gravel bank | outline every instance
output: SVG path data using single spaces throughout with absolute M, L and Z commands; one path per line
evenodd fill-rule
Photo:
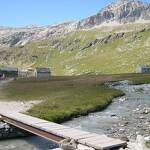
M 40 103 L 42 101 L 37 100 L 33 101 L 20 101 L 22 102 L 18 101 L 14 101 L 2 100 L 0 102 L 0 113 L 2 111 L 3 112 L 9 110 L 10 113 L 10 111 L 15 112 L 19 112 L 23 113 L 30 109 L 31 108 L 35 105 Z

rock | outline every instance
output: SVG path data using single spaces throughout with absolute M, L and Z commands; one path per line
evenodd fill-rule
M 127 121 L 123 124 L 126 126 L 130 123 Z
M 143 137 L 140 135 L 138 135 L 136 141 L 134 142 L 130 142 L 132 141 L 128 142 L 127 148 L 123 149 L 122 147 L 120 150 L 147 150 L 149 149 L 145 146 L 145 142 L 144 137 Z
M 129 138 L 126 136 L 122 136 L 124 137 L 119 138 L 124 141 L 129 142 Z
M 123 128 L 119 129 L 119 131 L 120 133 L 124 133 L 126 131 L 124 130 L 126 129 Z
M 140 111 L 140 109 L 138 108 L 136 108 L 136 111 Z
M 147 149 L 145 145 L 145 141 L 143 136 L 139 135 L 138 134 L 136 141 L 135 150 L 137 149 L 138 150 L 147 150 Z
M 89 43 L 81 48 L 81 50 L 84 50 L 92 46 L 92 42 L 90 43 Z
M 146 141 L 150 141 L 150 136 L 146 136 L 148 137 L 144 137 L 145 142 Z
M 112 114 L 111 117 L 117 117 L 117 115 L 116 114 Z
M 2 123 L 1 121 L 0 125 L 0 129 L 6 128 L 10 127 L 6 124 L 8 123 Z
M 138 32 L 145 32 L 146 31 L 145 27 L 144 29 L 142 29 Z
M 36 26 L 20 28 L 0 28 L 0 46 L 7 46 L 11 47 L 15 46 L 22 47 L 30 41 L 44 39 L 48 38 L 54 36 L 52 37 L 56 37 L 62 35 L 63 35 L 71 31 L 72 31 L 76 30 L 77 26 L 76 28 L 77 23 L 75 22 L 66 22 L 64 23 L 63 23 L 51 26 L 40 27 Z
M 30 133 L 26 132 L 25 131 L 15 127 L 11 126 L 6 123 L 2 122 L 0 122 L 0 140 L 8 139 L 9 138 L 24 137 L 31 135 Z
M 70 139 L 66 139 L 60 142 L 62 143 L 59 144 L 60 148 L 62 148 L 64 150 L 76 150 L 77 149 L 77 145 L 75 141 Z
M 122 97 L 118 99 L 120 100 L 118 101 L 123 102 L 127 100 L 126 97 Z
M 115 41 L 115 40 L 123 37 L 124 35 L 124 33 L 113 33 L 115 34 L 111 34 L 106 36 L 102 38 L 96 39 L 92 41 L 91 41 L 82 47 L 81 46 L 80 50 L 84 50 L 96 45 L 97 44 L 107 44 L 107 43 Z
M 147 119 L 143 116 L 140 116 L 139 119 Z
M 121 123 L 120 127 L 124 127 L 126 125 L 122 124 Z
M 77 28 L 82 29 L 86 29 L 94 27 L 105 24 L 106 25 L 110 23 L 120 24 L 121 22 L 122 24 L 127 23 L 134 22 L 140 19 L 146 20 L 150 20 L 150 6 L 148 3 L 144 3 L 136 0 L 117 0 L 117 1 L 109 5 L 100 11 L 95 15 L 89 17 L 78 22 Z
M 144 107 L 146 108 L 144 108 L 142 113 L 145 114 L 149 114 L 150 112 L 150 108 Z

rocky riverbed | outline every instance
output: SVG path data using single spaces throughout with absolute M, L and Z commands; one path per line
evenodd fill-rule
M 103 111 L 95 113 L 93 113 L 85 117 L 76 118 L 68 122 L 64 123 L 66 125 L 83 130 L 85 130 L 101 134 L 103 133 L 108 135 L 108 136 L 121 138 L 125 140 L 134 139 L 132 140 L 136 139 L 137 135 L 141 135 L 145 137 L 149 137 L 150 133 L 150 85 L 129 85 L 127 81 L 126 83 L 124 80 L 124 82 L 109 84 L 111 83 L 107 84 L 112 87 L 113 86 L 114 88 L 122 90 L 125 94 L 125 96 L 118 98 L 113 99 L 113 103 L 106 109 Z
M 20 129 L 9 125 L 7 123 L 1 122 L 0 123 L 0 140 L 9 139 L 11 138 L 24 137 L 31 135 L 31 134 Z

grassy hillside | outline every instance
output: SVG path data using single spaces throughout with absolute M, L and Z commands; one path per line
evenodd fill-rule
M 123 26 L 99 28 L 95 29 L 87 30 L 82 30 L 69 33 L 60 37 L 47 39 L 40 41 L 33 41 L 21 48 L 20 47 L 16 48 L 3 49 L 6 53 L 5 55 L 3 54 L 5 59 L 1 59 L 0 65 L 6 65 L 17 66 L 22 68 L 26 68 L 40 66 L 51 67 L 53 75 L 68 75 L 91 74 L 96 74 L 103 73 L 107 74 L 118 73 L 125 73 L 134 72 L 138 64 L 145 64 L 150 65 L 150 24 L 131 24 Z

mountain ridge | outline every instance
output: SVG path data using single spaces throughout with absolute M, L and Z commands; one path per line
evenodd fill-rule
M 117 0 L 114 4 L 114 2 L 108 5 L 104 8 L 100 10 L 97 14 L 89 17 L 80 21 L 79 20 L 78 27 L 79 29 L 90 28 L 100 25 L 104 23 L 108 23 L 115 22 L 119 24 L 132 23 L 140 19 L 146 20 L 150 21 L 150 4 L 148 3 L 143 2 L 136 0 Z
M 44 39 L 52 37 L 58 37 L 73 31 L 85 29 L 89 29 L 100 26 L 105 26 L 122 25 L 128 23 L 132 23 L 137 21 L 145 23 L 145 21 L 146 21 L 150 22 L 150 4 L 148 3 L 141 2 L 137 0 L 118 0 L 108 5 L 102 9 L 95 15 L 86 18 L 79 21 L 74 21 L 66 22 L 58 24 L 45 26 L 30 26 L 17 28 L 5 27 L 1 27 L 0 30 L 0 46 L 3 47 L 8 46 L 6 47 L 17 46 L 23 46 L 30 41 L 35 40 Z

